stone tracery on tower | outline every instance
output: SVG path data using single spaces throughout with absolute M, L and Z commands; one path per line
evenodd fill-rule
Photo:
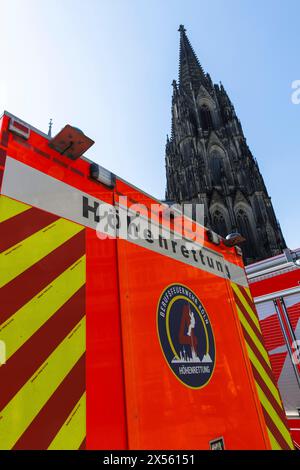
M 236 114 L 234 107 L 223 86 L 213 83 L 209 74 L 205 73 L 187 37 L 185 28 L 181 24 L 180 29 L 179 76 L 178 84 L 174 79 L 173 84 L 171 137 L 167 138 L 166 151 L 166 175 L 167 179 L 166 200 L 178 203 L 203 203 L 205 208 L 205 225 L 224 236 L 231 231 L 239 230 L 247 240 L 243 246 L 244 260 L 247 264 L 281 253 L 286 245 L 262 176 L 257 163 L 248 147 L 241 124 Z

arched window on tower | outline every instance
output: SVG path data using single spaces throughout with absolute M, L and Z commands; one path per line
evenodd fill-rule
M 197 123 L 196 118 L 193 112 L 191 110 L 189 114 L 189 119 L 191 127 L 192 135 L 195 136 L 197 135 Z
M 221 186 L 222 170 L 222 159 L 221 155 L 217 152 L 213 152 L 210 156 L 211 164 L 212 181 L 213 185 Z
M 213 128 L 213 124 L 212 120 L 211 113 L 207 105 L 202 105 L 200 109 L 200 114 L 202 129 L 205 131 L 207 131 Z
M 244 258 L 253 258 L 255 255 L 255 241 L 252 229 L 249 220 L 248 216 L 243 209 L 239 209 L 236 215 L 237 219 L 238 231 L 246 240 L 242 245 L 243 255 L 244 253 Z
M 213 225 L 213 230 L 218 234 L 225 238 L 228 233 L 227 225 L 224 217 L 220 210 L 216 210 L 213 215 L 212 219 Z

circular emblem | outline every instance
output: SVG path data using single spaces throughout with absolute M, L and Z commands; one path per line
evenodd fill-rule
M 167 287 L 163 292 L 158 303 L 157 316 L 157 324 L 160 343 L 166 360 L 169 366 L 178 379 L 184 384 L 189 387 L 197 389 L 206 385 L 211 378 L 214 370 L 215 362 L 215 345 L 213 333 L 210 321 L 208 315 L 199 299 L 190 289 L 183 285 L 179 284 L 174 284 Z

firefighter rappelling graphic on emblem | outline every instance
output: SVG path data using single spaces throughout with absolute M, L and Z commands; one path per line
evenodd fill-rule
M 173 284 L 165 289 L 160 298 L 158 306 L 157 319 L 158 333 L 162 349 L 169 366 L 180 381 L 191 388 L 200 388 L 206 385 L 212 376 L 215 364 L 215 347 L 214 338 L 210 321 L 207 313 L 197 296 L 188 287 L 178 284 Z

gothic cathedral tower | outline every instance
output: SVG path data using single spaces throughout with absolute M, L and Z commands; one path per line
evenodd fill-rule
M 232 231 L 239 231 L 247 239 L 242 246 L 245 264 L 247 264 L 279 254 L 286 246 L 282 233 L 275 215 L 273 207 L 257 163 L 248 147 L 241 125 L 234 108 L 223 86 L 214 84 L 209 75 L 204 72 L 187 37 L 185 28 L 181 25 L 179 29 L 180 33 L 180 54 L 179 83 L 173 80 L 172 117 L 171 139 L 167 138 L 166 151 L 166 175 L 167 179 L 166 200 L 181 203 L 203 203 L 205 208 L 205 225 L 223 236 Z

